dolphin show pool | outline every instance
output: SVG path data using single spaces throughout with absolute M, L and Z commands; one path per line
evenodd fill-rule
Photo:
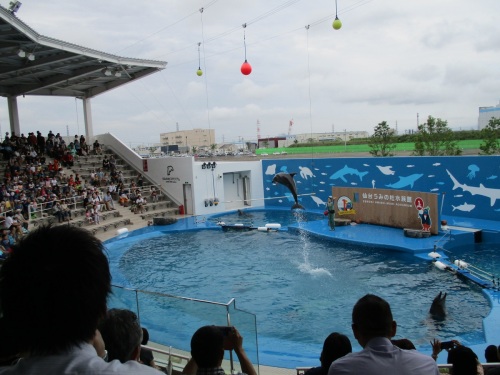
M 107 244 L 114 283 L 136 289 L 206 300 L 224 302 L 235 297 L 238 308 L 255 314 L 257 321 L 259 361 L 262 365 L 290 368 L 317 365 L 323 341 L 329 333 L 336 331 L 349 335 L 355 351 L 361 349 L 351 333 L 351 313 L 354 302 L 367 293 L 377 294 L 389 301 L 398 325 L 397 338 L 409 338 L 421 351 L 430 351 L 430 339 L 450 340 L 458 338 L 465 346 L 484 342 L 483 319 L 490 313 L 490 304 L 480 287 L 444 273 L 429 262 L 409 254 L 365 246 L 352 246 L 314 237 L 304 232 L 287 232 L 286 224 L 298 221 L 325 220 L 322 215 L 310 214 L 298 218 L 289 211 L 250 211 L 242 217 L 236 213 L 214 218 L 210 229 L 171 232 L 163 227 Z M 275 222 L 282 223 L 282 230 L 268 233 L 257 231 L 223 231 L 214 223 L 220 220 L 229 223 L 245 223 L 257 226 Z M 444 320 L 434 320 L 428 312 L 434 297 L 441 291 L 448 293 L 446 307 L 448 314 Z M 172 346 L 189 351 L 190 328 L 179 338 L 164 332 Z M 170 310 L 164 319 L 171 321 L 184 313 Z M 141 316 L 142 325 L 147 326 L 147 316 Z M 161 328 L 160 324 L 152 330 L 158 335 Z

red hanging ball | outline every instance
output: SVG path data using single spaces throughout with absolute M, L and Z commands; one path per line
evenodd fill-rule
M 250 64 L 245 60 L 241 67 L 241 73 L 244 75 L 248 75 L 252 72 L 252 68 Z

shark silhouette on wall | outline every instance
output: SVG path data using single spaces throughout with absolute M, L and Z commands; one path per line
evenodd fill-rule
M 403 176 L 399 176 L 399 181 L 395 182 L 396 183 L 386 185 L 386 186 L 391 188 L 400 189 L 405 187 L 410 186 L 413 188 L 415 182 L 423 176 L 423 174 L 413 174 L 405 177 Z
M 330 177 L 331 180 L 340 179 L 344 182 L 347 182 L 347 179 L 344 177 L 347 175 L 357 175 L 360 179 L 360 181 L 362 181 L 364 176 L 368 174 L 368 171 L 361 172 L 356 169 L 348 167 L 346 164 L 343 168 L 337 171 L 333 174 Z
M 469 186 L 465 184 L 461 184 L 447 169 L 446 171 L 453 182 L 453 191 L 460 187 L 464 192 L 468 192 L 472 195 L 480 195 L 485 197 L 490 198 L 490 203 L 493 207 L 497 199 L 500 199 L 500 189 L 494 189 L 485 187 L 483 184 L 480 184 L 479 187 Z

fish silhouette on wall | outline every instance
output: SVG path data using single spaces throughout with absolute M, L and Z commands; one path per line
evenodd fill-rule
M 411 174 L 413 175 L 405 176 L 399 176 L 399 181 L 395 182 L 396 183 L 386 185 L 386 186 L 391 188 L 400 189 L 405 187 L 410 186 L 413 188 L 415 182 L 423 176 L 423 174 Z
M 337 171 L 333 174 L 330 177 L 331 180 L 340 179 L 344 182 L 348 182 L 345 176 L 350 175 L 355 175 L 359 177 L 360 181 L 362 181 L 364 176 L 368 174 L 368 171 L 361 172 L 357 169 L 351 168 L 346 165 L 343 168 Z
M 446 171 L 451 179 L 453 183 L 453 191 L 460 187 L 464 192 L 468 192 L 472 195 L 480 195 L 485 197 L 490 198 L 490 203 L 492 207 L 495 204 L 497 199 L 500 199 L 500 189 L 494 189 L 485 187 L 484 185 L 480 183 L 479 187 L 469 186 L 465 184 L 461 184 L 447 169 Z

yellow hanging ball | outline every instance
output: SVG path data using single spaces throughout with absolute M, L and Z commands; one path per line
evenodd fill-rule
M 202 76 L 203 75 L 203 71 L 200 69 L 198 69 L 196 74 L 199 76 Z
M 342 27 L 342 23 L 338 18 L 337 16 L 334 21 L 332 25 L 333 29 L 338 30 Z

